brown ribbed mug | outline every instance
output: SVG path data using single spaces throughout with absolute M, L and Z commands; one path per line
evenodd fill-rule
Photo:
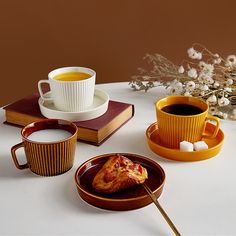
M 21 130 L 22 142 L 15 145 L 11 148 L 11 152 L 14 163 L 18 169 L 24 169 L 28 168 L 34 173 L 43 176 L 53 176 L 61 174 L 71 169 L 73 165 L 77 141 L 77 126 L 71 122 L 65 120 L 53 119 L 45 119 L 45 120 L 34 122 L 26 126 Z M 27 162 L 25 164 L 19 164 L 16 154 L 17 149 L 24 147 Z M 46 140 L 51 135 L 46 135 L 55 131 L 54 136 L 63 135 L 63 137 L 53 138 L 53 140 Z M 41 136 L 37 133 L 37 131 L 41 131 Z M 34 139 L 29 138 L 34 134 Z M 42 132 L 46 132 L 43 137 L 42 136 Z

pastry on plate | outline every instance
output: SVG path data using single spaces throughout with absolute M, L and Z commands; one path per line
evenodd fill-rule
M 148 178 L 148 174 L 146 168 L 137 163 L 132 162 L 131 160 L 124 156 L 117 154 L 118 155 L 111 156 L 95 176 L 92 183 L 93 188 L 98 192 L 107 193 L 112 193 L 117 192 L 135 185 L 144 183 L 147 178 Z

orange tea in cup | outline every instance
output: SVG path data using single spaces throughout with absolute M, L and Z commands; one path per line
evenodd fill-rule
M 208 104 L 203 100 L 195 97 L 181 96 L 169 96 L 160 100 L 156 104 L 156 109 L 157 121 L 159 133 L 160 140 L 163 146 L 170 148 L 179 148 L 179 144 L 183 141 L 193 142 L 199 141 L 203 138 L 213 138 L 217 135 L 219 128 L 220 123 L 220 119 L 216 117 L 208 115 Z M 204 134 L 206 123 L 209 120 L 213 121 L 216 123 L 214 132 L 210 135 Z
M 53 79 L 55 80 L 71 82 L 69 81 L 78 81 L 87 79 L 91 77 L 91 75 L 87 73 L 81 72 L 75 72 L 71 71 L 73 72 L 68 72 L 56 75 Z

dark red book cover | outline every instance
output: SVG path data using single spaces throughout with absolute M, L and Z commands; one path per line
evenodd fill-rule
M 38 103 L 39 95 L 38 93 L 34 93 L 34 94 L 28 96 L 10 104 L 3 107 L 3 109 L 8 110 L 10 110 L 27 115 L 28 115 L 45 118 L 41 113 L 39 107 Z
M 91 130 L 98 131 L 105 126 L 116 117 L 123 111 L 132 106 L 132 116 L 128 118 L 127 119 L 121 126 L 117 127 L 114 128 L 105 139 L 101 141 L 101 143 L 103 142 L 110 136 L 119 128 L 129 120 L 134 114 L 134 106 L 131 104 L 115 101 L 110 100 L 108 106 L 108 110 L 101 116 L 97 118 L 85 121 L 76 121 L 72 123 L 74 123 L 79 127 Z M 6 111 L 10 111 L 17 112 L 21 117 L 24 116 L 28 116 L 40 118 L 45 118 L 41 113 L 38 103 L 39 95 L 40 94 L 36 93 L 31 95 L 17 101 L 2 108 L 6 110 Z M 15 123 L 11 122 L 6 121 L 6 123 L 14 124 Z M 100 145 L 100 141 L 99 143 L 95 143 L 95 145 Z M 17 125 L 17 120 L 15 124 Z M 85 141 L 88 142 L 90 141 Z

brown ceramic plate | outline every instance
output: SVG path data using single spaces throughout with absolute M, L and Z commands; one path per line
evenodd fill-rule
M 116 193 L 110 194 L 104 194 L 94 191 L 92 184 L 93 179 L 96 174 L 102 167 L 109 157 L 118 153 L 110 153 L 94 157 L 79 166 L 75 174 L 75 180 L 78 192 L 81 198 L 88 203 L 94 206 L 105 209 L 112 210 L 130 210 L 140 208 L 152 203 L 152 201 L 142 185 L 138 185 Z M 157 198 L 161 195 L 163 188 L 165 180 L 165 173 L 161 166 L 154 161 L 146 157 L 134 154 L 126 153 L 119 153 L 121 155 L 125 156 L 134 162 L 140 164 L 147 169 L 148 174 L 148 178 L 145 182 L 151 189 Z

